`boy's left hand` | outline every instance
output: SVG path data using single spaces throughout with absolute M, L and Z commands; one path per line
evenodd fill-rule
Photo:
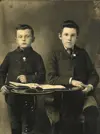
M 27 79 L 25 75 L 20 75 L 17 77 L 17 81 L 18 80 L 22 83 L 26 83 L 27 81 Z
M 93 86 L 90 84 L 88 84 L 85 88 L 85 89 L 81 91 L 86 94 L 91 91 L 93 90 Z

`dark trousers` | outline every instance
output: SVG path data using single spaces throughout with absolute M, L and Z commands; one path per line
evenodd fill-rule
M 98 115 L 99 115 L 97 107 L 93 106 L 86 108 L 83 112 L 84 117 L 85 121 L 84 119 L 84 124 L 81 122 L 80 118 L 77 116 L 76 117 L 71 115 L 65 115 L 67 114 L 63 115 L 63 116 L 60 123 L 61 123 L 61 134 L 97 134 L 97 123 Z M 84 126 L 84 127 L 83 129 L 83 124 Z
M 62 115 L 60 123 L 60 130 L 61 132 L 59 133 L 64 134 L 82 134 L 82 127 L 83 127 L 79 117 L 78 116 L 68 115 L 69 116 L 65 115 Z
M 33 100 L 27 101 L 27 100 L 23 102 L 19 101 L 21 102 L 17 105 L 16 104 L 14 105 L 8 105 L 8 111 L 10 119 L 11 127 L 11 134 L 33 134 L 35 118 L 35 107 L 34 102 L 34 98 L 33 96 Z
M 85 130 L 84 128 L 84 134 L 97 134 L 97 122 L 99 114 L 97 107 L 93 106 L 86 108 L 83 113 L 83 114 L 85 117 L 85 122 L 84 126 Z
M 60 127 L 61 125 L 61 134 L 82 134 L 82 124 L 80 118 L 81 113 L 82 113 L 84 102 L 84 94 L 79 90 L 76 92 L 77 91 L 73 92 L 67 92 L 63 93 L 62 105 L 61 116 Z

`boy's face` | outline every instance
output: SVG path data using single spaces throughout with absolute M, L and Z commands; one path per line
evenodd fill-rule
M 31 30 L 29 29 L 20 29 L 16 31 L 16 41 L 19 47 L 21 48 L 25 48 L 31 46 L 32 41 L 33 43 L 34 37 L 32 35 Z
M 69 48 L 73 48 L 77 40 L 77 32 L 75 28 L 73 28 L 65 27 L 64 29 L 63 27 L 62 33 L 59 33 L 59 38 L 62 42 L 63 45 L 65 49 Z

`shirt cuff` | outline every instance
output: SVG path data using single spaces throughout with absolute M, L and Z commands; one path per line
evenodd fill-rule
M 93 85 L 92 84 L 88 84 L 89 88 L 90 86 L 92 91 L 93 89 Z
M 72 84 L 72 77 L 70 77 L 69 82 L 69 84 Z

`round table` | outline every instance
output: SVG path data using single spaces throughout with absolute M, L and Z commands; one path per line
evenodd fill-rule
M 31 93 L 32 89 L 27 89 L 21 90 L 15 89 L 11 89 L 10 92 L 15 94 L 26 95 L 42 95 L 51 94 L 55 92 L 56 91 L 49 90 L 45 90 L 38 92 L 32 92 Z M 27 92 L 28 91 L 30 92 Z
M 72 114 L 77 115 L 81 114 L 83 108 L 84 102 L 84 95 L 82 91 L 81 89 L 80 91 L 80 89 L 76 87 L 71 87 L 73 88 L 58 89 L 54 89 L 54 92 L 53 92 L 45 98 L 45 103 L 46 105 L 50 105 L 59 109 L 62 111 L 64 111 L 68 113 L 68 114 Z M 51 91 L 53 90 L 49 90 L 47 91 Z
M 37 89 L 23 88 L 19 88 L 9 87 L 8 85 L 8 89 L 9 88 L 11 93 L 22 95 L 31 95 L 35 96 L 40 95 L 45 95 L 47 96 L 45 100 L 46 105 L 47 104 L 51 104 L 49 105 L 53 104 L 56 108 L 57 105 L 57 107 L 61 106 L 64 111 L 68 110 L 66 111 L 71 114 L 75 114 L 77 113 L 79 114 L 82 110 L 84 102 L 84 95 L 81 90 L 77 87 L 62 88 L 61 90 L 61 88 L 49 89 L 44 89 L 44 90 L 40 88 L 40 89 L 37 90 Z

